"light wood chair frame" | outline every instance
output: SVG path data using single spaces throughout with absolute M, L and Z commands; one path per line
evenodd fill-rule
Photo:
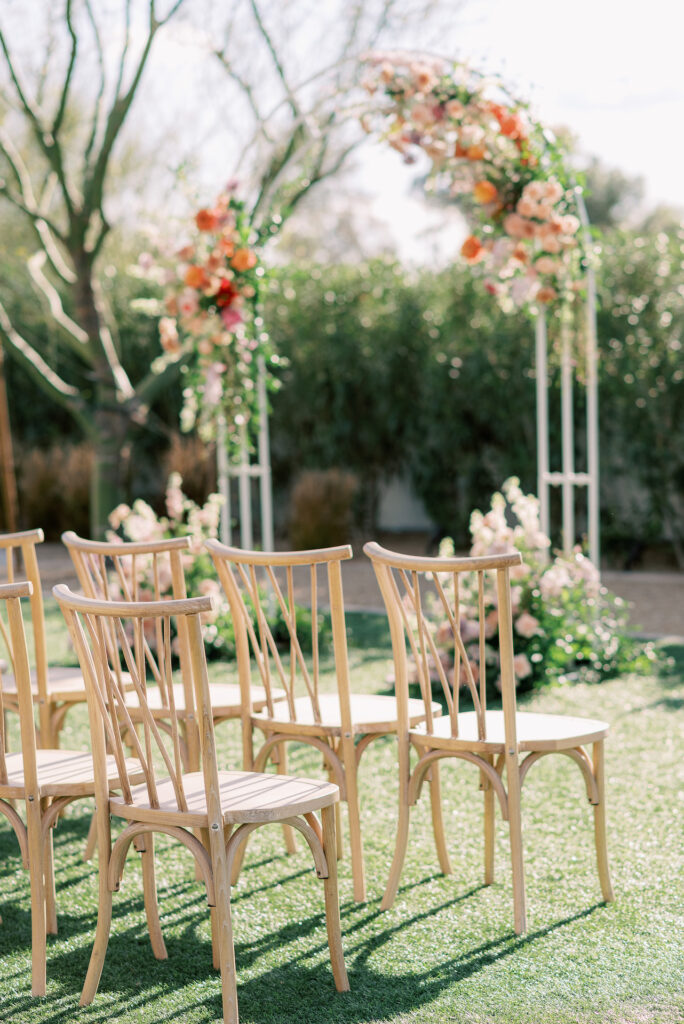
M 204 543 L 210 552 L 231 609 L 234 624 L 238 669 L 243 702 L 242 731 L 244 769 L 263 770 L 268 758 L 280 747 L 279 770 L 286 770 L 286 743 L 308 744 L 321 752 L 330 778 L 335 780 L 348 810 L 354 901 L 365 901 L 366 891 L 358 781 L 359 762 L 372 741 L 398 731 L 397 706 L 394 697 L 353 694 L 351 689 L 346 634 L 341 562 L 353 557 L 350 545 L 322 549 L 280 552 L 261 552 L 229 547 L 213 539 Z M 318 639 L 319 593 L 318 569 L 326 573 L 331 622 L 338 708 L 335 724 L 327 721 L 321 705 Z M 297 632 L 294 569 L 308 572 L 312 636 L 311 666 L 307 666 Z M 281 656 L 270 630 L 260 594 L 260 574 L 268 585 L 288 630 L 289 648 Z M 269 695 L 266 708 L 257 713 L 249 700 L 254 665 L 262 686 L 270 696 L 275 680 L 285 692 L 290 719 L 284 718 Z M 303 722 L 297 718 L 298 695 L 303 690 L 311 721 Z M 255 754 L 254 729 L 264 734 L 264 741 Z M 342 857 L 342 832 L 338 809 L 338 855 Z M 420 713 L 411 720 L 415 724 L 425 716 L 421 704 Z M 374 700 L 374 710 L 369 714 L 369 701 Z M 257 618 L 255 627 L 248 604 Z M 440 713 L 435 703 L 434 714 Z
M 74 531 L 66 531 L 61 538 L 71 557 L 83 594 L 93 600 L 138 602 L 141 598 L 141 584 L 151 585 L 155 602 L 165 599 L 161 591 L 164 566 L 161 561 L 167 557 L 173 600 L 184 600 L 187 596 L 183 557 L 190 556 L 190 537 L 169 538 L 152 542 L 95 541 L 78 536 Z M 185 705 L 183 713 L 176 709 L 182 724 L 180 740 L 182 757 L 185 764 L 196 769 L 199 764 L 199 732 L 188 666 L 181 674 Z M 163 715 L 168 714 L 172 695 L 168 691 L 163 677 L 160 686 L 161 707 L 158 714 L 160 728 L 168 730 Z M 132 706 L 129 710 L 131 720 L 137 724 L 141 719 L 143 713 Z M 187 644 L 179 636 L 180 658 L 186 658 Z M 180 631 L 185 630 L 185 620 L 181 617 L 178 621 Z M 110 636 L 109 642 L 116 647 L 116 637 Z M 145 568 L 144 574 L 139 570 Z
M 21 745 L 21 753 L 9 753 L 7 749 L 2 696 L 0 691 L 0 812 L 9 822 L 18 840 L 23 866 L 29 870 L 31 897 L 32 954 L 32 994 L 37 997 L 46 995 L 46 934 L 57 934 L 56 901 L 52 833 L 60 815 L 69 803 L 95 794 L 95 783 L 92 756 L 81 751 L 37 748 L 29 659 L 20 600 L 33 597 L 33 584 L 28 580 L 0 586 L 0 600 L 6 607 L 17 689 Z M 104 783 L 108 790 L 119 785 L 119 776 L 110 759 L 106 759 L 103 767 Z M 127 759 L 122 766 L 138 782 L 137 765 Z M 25 801 L 25 823 L 15 806 L 16 801 Z M 143 870 L 147 877 L 147 866 L 145 862 Z M 145 854 L 144 846 L 137 846 Z
M 38 708 L 39 745 L 48 749 L 58 747 L 60 734 L 67 712 L 76 705 L 85 702 L 85 684 L 81 682 L 77 687 L 60 686 L 60 672 L 56 670 L 52 679 L 48 657 L 43 598 L 36 546 L 45 539 L 41 528 L 12 533 L 0 534 L 0 551 L 4 551 L 6 562 L 6 580 L 10 585 L 18 579 L 27 579 L 32 585 L 30 604 L 33 635 L 34 673 L 35 682 L 33 699 Z M 0 676 L 0 686 L 3 690 L 5 711 L 18 712 L 17 691 L 4 688 Z M 14 564 L 18 553 L 23 564 L 19 567 Z M 5 646 L 10 647 L 9 638 L 4 636 Z M 74 674 L 78 676 L 79 670 L 74 668 Z M 10 661 L 14 660 L 10 649 Z
M 519 551 L 482 557 L 424 558 L 388 551 L 372 541 L 363 547 L 373 565 L 387 611 L 393 650 L 395 683 L 400 720 L 399 743 L 399 815 L 394 857 L 381 907 L 388 910 L 395 900 L 407 848 L 411 807 L 417 803 L 423 783 L 442 759 L 460 758 L 477 766 L 484 794 L 484 884 L 494 883 L 495 797 L 499 803 L 503 820 L 508 823 L 511 854 L 515 933 L 520 934 L 527 930 L 521 811 L 521 787 L 531 766 L 549 753 L 565 754 L 580 768 L 594 815 L 594 831 L 599 879 L 604 902 L 614 901 L 608 861 L 605 807 L 604 742 L 610 727 L 604 722 L 558 715 L 537 716 L 517 711 L 511 603 L 510 570 L 523 562 Z M 486 695 L 485 572 L 495 574 L 498 626 L 502 713 L 487 711 Z M 461 633 L 459 577 L 474 573 L 477 579 L 479 680 L 475 677 Z M 453 634 L 454 668 L 450 673 L 443 665 L 422 602 L 426 587 L 431 589 Z M 425 727 L 411 728 L 406 714 L 410 663 L 415 667 L 426 708 Z M 431 667 L 437 674 L 448 714 L 448 733 L 444 726 L 446 715 L 437 728 L 429 708 L 432 694 Z M 441 817 L 433 803 L 432 821 L 440 867 L 445 874 L 452 873 Z M 459 682 L 463 674 L 475 711 L 464 714 L 459 711 Z M 459 726 L 465 723 L 474 713 L 477 735 L 459 736 Z M 503 714 L 503 735 L 495 742 L 487 734 Z M 411 768 L 411 748 L 416 749 L 418 760 Z M 591 743 L 593 757 L 584 748 Z
M 171 574 L 173 599 L 181 600 L 188 596 L 183 562 L 194 557 L 190 550 L 190 537 L 170 538 L 152 542 L 96 541 L 80 537 L 71 530 L 62 534 L 62 541 L 69 552 L 84 595 L 96 600 L 139 600 L 142 575 L 137 568 L 142 565 L 146 567 L 144 578 L 148 586 L 152 583 L 155 600 L 163 599 L 160 586 L 161 560 L 168 558 L 168 570 Z M 213 681 L 210 686 L 215 724 L 242 717 L 242 703 L 239 686 Z M 185 763 L 190 766 L 198 765 L 199 739 L 191 689 L 188 685 L 189 672 L 182 672 L 185 707 L 183 715 L 184 731 L 181 747 Z M 252 691 L 252 700 L 257 708 L 264 707 L 265 697 L 260 688 Z M 164 691 L 161 696 L 168 709 L 168 694 Z M 282 691 L 274 696 L 278 700 L 284 697 Z M 181 656 L 187 645 L 180 643 Z M 164 709 L 158 711 L 161 722 Z M 180 619 L 179 625 L 182 630 L 185 624 Z
M 191 852 L 205 887 L 211 912 L 213 963 L 221 973 L 224 1024 L 239 1024 L 230 901 L 232 867 L 250 833 L 264 823 L 284 821 L 301 832 L 311 848 L 318 877 L 323 878 L 329 949 L 334 980 L 339 992 L 348 988 L 341 942 L 336 866 L 335 805 L 340 793 L 333 784 L 279 777 L 275 787 L 273 775 L 238 772 L 218 772 L 213 717 L 200 617 L 211 609 L 211 598 L 203 597 L 155 602 L 106 602 L 73 595 L 65 586 L 57 586 L 53 592 L 62 609 L 86 679 L 92 743 L 96 773 L 96 807 L 99 859 L 99 910 L 95 940 L 80 1005 L 93 1001 L 103 968 L 112 917 L 112 893 L 118 890 L 130 842 L 142 837 L 150 851 L 156 831 L 177 839 Z M 125 757 L 119 721 L 128 717 L 126 696 L 113 670 L 111 636 L 115 636 L 139 698 L 143 727 L 141 740 L 132 729 L 132 738 L 146 781 L 135 789 L 124 783 L 121 798 L 111 800 L 104 783 L 102 767 L 108 748 L 119 763 Z M 185 772 L 180 749 L 180 727 L 173 703 L 171 637 L 172 618 L 187 650 L 180 669 L 189 672 L 199 721 L 200 772 Z M 169 729 L 163 733 L 145 700 L 149 675 L 159 686 L 162 675 L 171 694 Z M 151 945 L 156 959 L 166 959 L 154 885 L 146 888 Z M 244 797 L 232 806 L 223 804 L 225 787 L 232 785 L 254 790 L 256 798 Z M 123 818 L 127 825 L 112 845 L 110 815 Z M 157 642 L 153 652 L 143 639 L 146 621 L 154 629 Z M 286 786 L 300 796 L 283 797 Z M 133 638 L 127 636 L 124 621 L 132 626 Z M 271 806 L 266 806 L 264 794 L 272 793 Z M 322 813 L 320 825 L 314 811 Z

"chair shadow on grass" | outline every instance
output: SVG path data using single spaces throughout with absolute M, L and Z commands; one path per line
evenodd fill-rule
M 485 886 L 480 884 L 399 921 L 379 910 L 379 898 L 361 906 L 350 901 L 342 905 L 343 939 L 351 989 L 350 993 L 335 993 L 328 959 L 323 910 L 276 928 L 251 941 L 241 940 L 239 920 L 234 931 L 241 1019 L 262 1024 L 301 1024 L 325 1021 L 347 1024 L 400 1017 L 431 1003 L 444 989 L 466 979 L 554 931 L 590 915 L 600 903 L 518 938 L 510 930 L 491 940 L 460 952 L 422 970 L 406 970 L 402 973 L 382 973 L 376 965 L 378 952 L 397 935 L 471 898 Z M 75 1009 L 91 952 L 91 938 L 77 946 L 62 941 L 94 930 L 94 915 L 61 915 L 58 942 L 48 945 L 48 999 L 41 1002 L 40 1016 L 30 995 L 30 914 L 27 908 L 14 912 L 19 930 L 11 941 L 13 951 L 19 942 L 26 950 L 26 969 L 12 980 L 11 993 L 3 998 L 0 1021 L 40 1020 L 41 1024 L 63 1024 L 79 1013 L 88 1024 L 139 1020 L 139 1011 L 154 1001 L 156 1022 L 174 1021 L 213 1022 L 222 1017 L 219 975 L 212 970 L 207 907 L 201 887 L 188 879 L 160 889 L 162 922 L 169 959 L 160 963 L 153 958 L 146 930 L 140 890 L 115 896 L 114 925 L 98 995 L 92 1006 L 80 1012 Z M 283 962 L 250 978 L 261 958 L 275 955 L 283 949 Z M 271 887 L 258 885 L 246 888 L 239 901 Z M 434 874 L 403 888 L 408 891 L 433 882 Z M 385 920 L 388 925 L 365 936 L 364 931 Z M 280 884 L 303 873 L 298 871 L 274 884 Z M 4 924 L 0 926 L 0 956 L 2 951 Z

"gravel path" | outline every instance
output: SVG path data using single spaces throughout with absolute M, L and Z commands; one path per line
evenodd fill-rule
M 647 636 L 674 636 L 684 638 L 684 573 L 675 571 L 665 572 L 634 571 L 630 572 L 605 571 L 602 578 L 605 586 L 632 604 L 632 622 L 637 630 Z M 352 561 L 343 565 L 343 578 L 346 607 L 355 610 L 383 610 L 382 600 L 371 565 L 363 554 L 361 543 L 353 545 L 357 553 Z M 60 543 L 46 543 L 39 547 L 39 561 L 44 590 L 49 591 L 57 583 L 63 582 L 75 589 L 78 585 L 68 554 Z M 410 553 L 424 553 L 426 547 L 417 548 L 418 541 L 401 537 L 403 543 L 400 549 Z M 387 538 L 381 538 L 389 546 L 392 542 Z

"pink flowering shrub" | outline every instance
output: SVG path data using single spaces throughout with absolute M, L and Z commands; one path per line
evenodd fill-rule
M 106 539 L 147 542 L 182 536 L 190 536 L 190 550 L 182 559 L 188 596 L 208 595 L 213 597 L 213 610 L 203 616 L 202 629 L 207 657 L 227 659 L 235 656 L 235 642 L 233 624 L 229 605 L 216 575 L 211 557 L 204 549 L 204 540 L 218 536 L 222 496 L 212 493 L 203 506 L 199 506 L 183 493 L 181 475 L 173 472 L 168 480 L 165 497 L 166 515 L 158 516 L 144 500 L 138 498 L 130 507 L 124 503 L 116 507 L 109 516 L 110 529 Z M 141 555 L 135 559 L 141 600 L 154 597 L 152 558 L 146 563 Z M 309 610 L 296 606 L 295 613 L 302 649 L 310 651 L 312 615 Z M 281 610 L 278 606 L 271 611 L 268 621 L 276 643 L 288 643 L 289 636 Z M 159 580 L 163 597 L 172 597 L 172 581 L 169 571 L 165 577 L 160 569 Z M 319 623 L 319 644 L 322 650 L 329 640 L 330 626 L 327 619 Z
M 463 198 L 477 216 L 481 226 L 463 242 L 461 253 L 467 262 L 483 272 L 486 290 L 497 297 L 503 309 L 536 308 L 573 295 L 579 285 L 586 256 L 576 210 L 575 189 L 562 148 L 549 131 L 532 119 L 526 106 L 509 94 L 501 80 L 476 74 L 470 67 L 436 58 L 398 52 L 369 54 L 363 84 L 373 98 L 361 119 L 366 131 L 378 133 L 411 164 L 422 149 L 431 163 L 429 181 L 438 191 Z
M 641 644 L 628 635 L 628 604 L 601 585 L 597 568 L 577 547 L 569 557 L 558 555 L 549 560 L 550 539 L 540 529 L 538 498 L 524 494 L 514 476 L 492 497 L 490 509 L 484 514 L 476 509 L 471 516 L 472 556 L 480 556 L 518 549 L 523 557 L 523 565 L 511 569 L 511 588 L 515 675 L 519 690 L 526 690 L 565 680 L 579 672 L 583 678 L 596 681 L 634 669 L 655 656 L 652 646 Z M 461 635 L 477 680 L 479 668 L 477 579 L 462 579 L 460 593 Z M 498 681 L 498 611 L 493 579 L 485 582 L 485 653 L 488 677 Z M 447 670 L 453 666 L 453 641 L 450 626 L 437 599 L 430 604 L 431 627 L 441 662 Z M 440 547 L 440 556 L 454 555 L 453 541 L 445 538 Z
M 183 493 L 181 475 L 173 472 L 168 480 L 165 496 L 166 515 L 158 516 L 144 500 L 137 498 L 130 507 L 124 503 L 116 507 L 109 516 L 110 531 L 107 535 L 108 540 L 148 542 L 183 536 L 190 536 L 190 551 L 182 557 L 187 589 L 189 596 L 210 595 L 214 597 L 214 610 L 205 615 L 203 621 L 203 636 L 208 655 L 223 656 L 226 647 L 233 650 L 233 632 L 228 607 L 215 574 L 211 558 L 203 549 L 204 540 L 217 537 L 223 498 L 217 494 L 210 495 L 205 505 L 199 506 Z M 151 557 L 148 563 L 141 556 L 136 561 L 136 570 L 139 574 L 138 583 L 142 599 L 154 594 Z M 169 571 L 166 577 L 160 574 L 160 585 L 163 597 L 172 597 L 172 582 Z

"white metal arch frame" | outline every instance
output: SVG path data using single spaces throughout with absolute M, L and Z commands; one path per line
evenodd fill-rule
M 540 504 L 540 526 L 544 533 L 550 534 L 550 486 L 559 486 L 562 490 L 562 547 L 564 554 L 570 555 L 575 543 L 575 489 L 582 486 L 587 488 L 587 513 L 589 557 L 598 569 L 600 558 L 598 396 L 598 354 L 596 312 L 596 283 L 594 270 L 590 263 L 586 272 L 585 328 L 586 332 L 585 358 L 586 402 L 586 471 L 577 472 L 575 468 L 575 430 L 573 406 L 573 367 L 572 332 L 567 319 L 561 322 L 561 415 L 562 437 L 561 471 L 550 471 L 548 387 L 548 344 L 546 318 L 543 312 L 538 313 L 536 320 L 536 389 L 537 414 L 537 487 Z M 588 250 L 590 249 L 589 222 L 580 188 L 576 192 L 576 203 Z

